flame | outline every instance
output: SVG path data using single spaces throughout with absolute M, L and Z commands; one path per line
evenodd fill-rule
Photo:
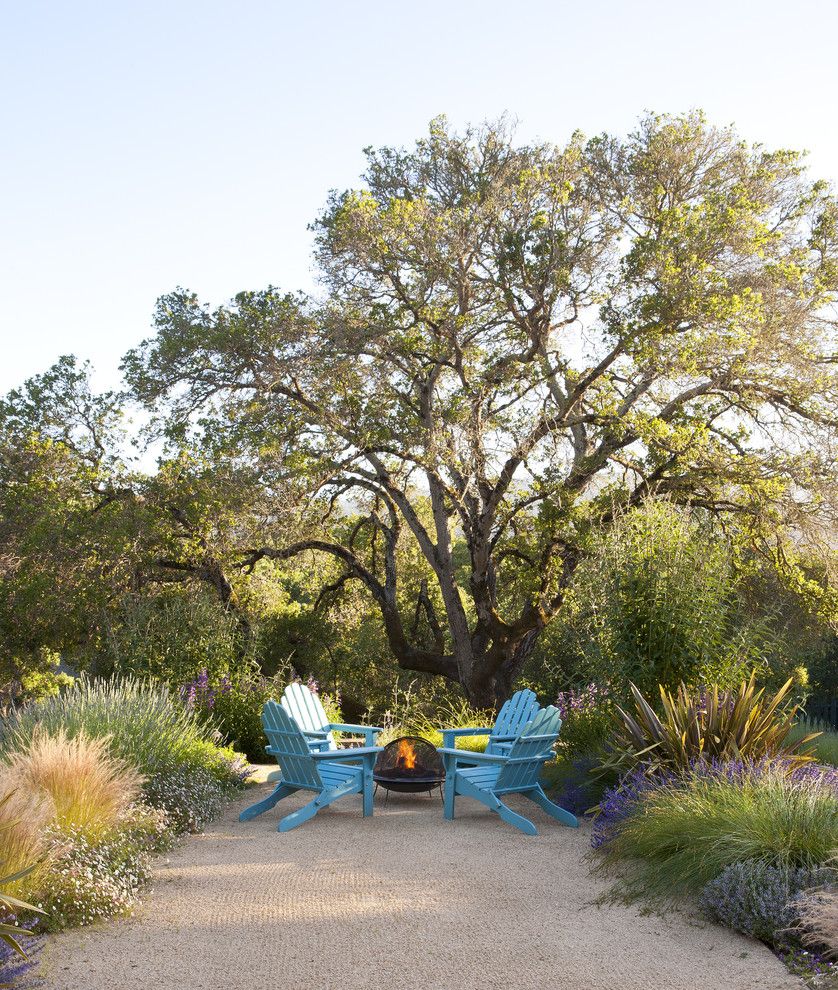
M 411 742 L 406 739 L 401 739 L 398 744 L 397 751 L 396 766 L 405 770 L 410 770 L 415 768 L 417 758 L 415 750 Z

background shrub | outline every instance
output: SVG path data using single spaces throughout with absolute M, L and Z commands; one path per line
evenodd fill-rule
M 559 751 L 569 759 L 588 758 L 601 751 L 613 734 L 614 723 L 613 719 L 614 709 L 609 689 L 592 683 L 580 688 L 560 691 L 554 703 L 561 713 L 562 723 L 559 741 Z
M 731 864 L 705 886 L 701 896 L 702 907 L 716 920 L 724 925 L 771 944 L 791 940 L 790 927 L 799 923 L 800 915 L 795 902 L 804 891 L 835 881 L 835 872 L 827 868 L 806 868 L 771 865 L 762 860 L 751 859 Z
M 246 658 L 246 647 L 240 627 L 231 613 L 205 593 L 188 593 L 183 589 L 168 588 L 151 595 L 130 595 L 122 598 L 119 611 L 111 620 L 93 658 L 93 666 L 100 675 L 158 680 L 171 686 L 179 685 L 196 677 L 201 670 L 208 670 L 212 678 L 217 678 L 241 666 Z
M 494 712 L 474 708 L 464 699 L 451 699 L 446 701 L 430 700 L 414 695 L 412 682 L 404 691 L 394 690 L 391 705 L 377 722 L 385 730 L 377 737 L 377 745 L 384 745 L 401 736 L 421 736 L 437 747 L 442 746 L 443 740 L 441 729 L 446 728 L 473 728 L 492 727 L 495 717 Z M 478 752 L 485 751 L 489 739 L 488 735 L 463 736 L 455 741 L 458 748 Z
M 616 701 L 628 699 L 630 681 L 645 694 L 656 693 L 659 683 L 673 691 L 682 680 L 690 688 L 715 682 L 722 687 L 733 687 L 756 668 L 761 681 L 774 688 L 793 676 L 797 698 L 807 676 L 806 664 L 822 650 L 825 632 L 807 616 L 796 597 L 769 579 L 745 551 L 705 513 L 673 505 L 665 499 L 650 499 L 619 518 L 611 530 L 599 535 L 590 548 L 590 556 L 577 567 L 561 616 L 543 632 L 527 665 L 525 677 L 540 696 L 551 697 L 568 684 L 608 684 Z

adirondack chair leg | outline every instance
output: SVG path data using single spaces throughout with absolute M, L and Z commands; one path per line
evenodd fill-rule
M 540 786 L 532 791 L 525 792 L 525 796 L 538 805 L 552 817 L 570 827 L 578 827 L 579 823 L 577 819 L 573 814 L 550 801 Z
M 273 808 L 280 800 L 294 792 L 297 788 L 291 787 L 281 782 L 268 797 L 241 812 L 239 817 L 239 821 L 245 821 L 250 820 Z
M 297 811 L 283 818 L 278 825 L 278 831 L 287 832 L 313 817 L 322 809 L 344 796 L 358 792 L 357 783 L 352 782 L 346 785 L 322 791 L 314 799 Z
M 295 812 L 281 819 L 277 827 L 278 831 L 283 833 L 289 831 L 314 817 L 317 813 L 320 807 L 318 803 L 319 795 L 318 797 L 311 801 Z
M 446 757 L 446 773 L 444 785 L 444 794 L 443 798 L 444 814 L 445 819 L 450 820 L 454 820 L 455 816 L 455 808 L 456 764 L 451 760 Z
M 529 835 L 538 835 L 537 829 L 533 823 L 521 815 L 514 812 L 498 799 L 498 807 L 493 809 L 500 817 L 503 820 Z
M 460 793 L 473 798 L 498 815 L 503 820 L 529 835 L 538 835 L 537 829 L 534 824 L 527 819 L 511 810 L 492 792 L 476 786 L 468 780 L 461 778 L 459 780 Z
M 363 814 L 365 818 L 373 815 L 374 807 L 373 782 L 373 756 L 366 756 L 363 761 Z

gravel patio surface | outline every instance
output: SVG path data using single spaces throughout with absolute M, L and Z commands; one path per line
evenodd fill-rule
M 509 800 L 537 824 L 539 836 L 526 837 L 471 800 L 458 798 L 457 821 L 445 822 L 438 797 L 392 794 L 386 811 L 379 791 L 374 818 L 362 819 L 360 797 L 345 798 L 289 834 L 275 831 L 281 809 L 294 810 L 309 798 L 296 793 L 273 810 L 246 824 L 236 821 L 239 811 L 269 793 L 270 784 L 249 789 L 205 834 L 193 837 L 156 865 L 154 888 L 135 917 L 57 936 L 47 947 L 41 973 L 52 990 L 264 990 L 282 986 L 311 990 L 499 990 L 553 987 L 574 990 L 799 990 L 802 986 L 765 947 L 734 933 L 680 913 L 661 916 L 627 906 L 594 904 L 608 883 L 588 871 L 589 830 L 564 828 L 526 801 Z

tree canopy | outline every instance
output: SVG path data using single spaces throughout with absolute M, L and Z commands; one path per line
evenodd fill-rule
M 824 532 L 835 520 L 838 387 L 834 304 L 838 280 L 838 206 L 826 185 L 808 178 L 798 153 L 766 150 L 693 115 L 645 118 L 629 138 L 573 136 L 567 146 L 518 145 L 504 123 L 455 132 L 439 119 L 412 150 L 370 149 L 362 188 L 334 194 L 314 226 L 322 292 L 310 298 L 273 289 L 240 293 L 231 304 L 212 310 L 184 289 L 160 298 L 154 336 L 125 357 L 126 379 L 174 444 L 201 442 L 251 470 L 275 510 L 263 534 L 252 530 L 240 544 L 240 563 L 248 569 L 316 550 L 341 562 L 340 581 L 360 580 L 380 608 L 391 650 L 404 668 L 441 674 L 462 684 L 471 699 L 484 704 L 505 696 L 539 633 L 562 607 L 568 583 L 592 533 L 608 526 L 620 511 L 655 493 L 729 517 L 793 581 L 806 584 L 794 548 L 830 550 Z M 421 581 L 397 565 L 397 548 L 408 540 L 421 554 Z M 342 512 L 358 519 L 341 540 L 324 534 L 323 521 Z M 808 581 L 824 610 L 833 607 L 825 583 Z M 402 595 L 412 580 L 412 606 Z

